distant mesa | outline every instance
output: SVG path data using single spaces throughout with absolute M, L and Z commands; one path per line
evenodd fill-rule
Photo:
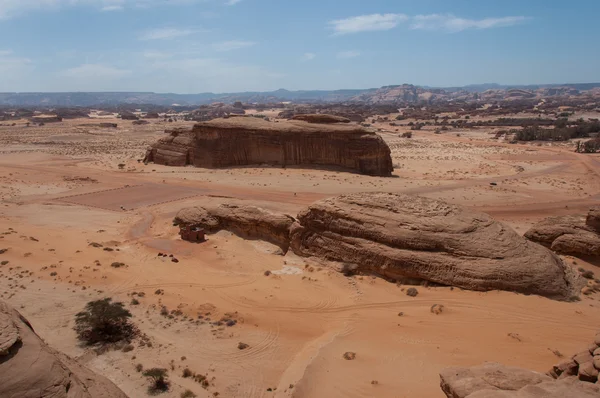
M 273 123 L 254 117 L 235 117 L 198 123 L 191 129 L 177 129 L 168 131 L 170 136 L 161 139 L 147 150 L 144 161 L 171 166 L 181 166 L 192 165 L 198 167 L 213 168 L 267 164 L 285 167 L 290 166 L 339 167 L 368 175 L 388 177 L 392 175 L 393 168 L 390 149 L 381 137 L 374 133 L 355 125 L 335 124 L 316 124 L 303 121 L 284 121 Z
M 292 120 L 298 120 L 305 121 L 311 123 L 327 124 L 338 123 L 350 123 L 350 119 L 344 117 L 332 115 L 324 114 L 302 114 L 298 115 L 292 116 Z
M 430 283 L 478 291 L 503 290 L 543 296 L 559 300 L 570 300 L 577 296 L 584 282 L 574 270 L 548 249 L 527 240 L 505 225 L 493 220 L 490 216 L 436 200 L 408 195 L 385 193 L 359 193 L 330 198 L 316 202 L 300 212 L 295 220 L 289 216 L 247 206 L 227 203 L 213 208 L 198 206 L 180 211 L 175 219 L 176 224 L 201 226 L 209 232 L 224 228 L 241 236 L 269 241 L 278 245 L 285 251 L 288 246 L 296 255 L 318 259 L 346 274 L 363 274 L 378 275 L 392 281 L 409 284 Z

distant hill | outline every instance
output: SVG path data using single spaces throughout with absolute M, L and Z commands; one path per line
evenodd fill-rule
M 409 85 L 409 84 L 385 86 L 380 88 L 365 89 L 313 90 L 290 91 L 284 89 L 268 92 L 212 93 L 184 94 L 144 92 L 76 92 L 54 93 L 0 93 L 0 106 L 9 107 L 29 106 L 44 107 L 77 107 L 107 106 L 123 104 L 140 104 L 167 106 L 193 106 L 220 102 L 231 103 L 238 101 L 249 103 L 263 103 L 287 101 L 296 102 L 362 102 L 369 103 L 414 102 L 458 99 L 463 100 L 485 99 L 486 96 L 492 99 L 511 98 L 519 97 L 515 93 L 531 98 L 543 96 L 577 95 L 584 91 L 600 87 L 600 83 L 564 84 L 513 86 L 490 83 L 460 87 L 437 88 Z

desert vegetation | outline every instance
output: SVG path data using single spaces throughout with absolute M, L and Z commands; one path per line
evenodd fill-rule
M 124 306 L 122 302 L 112 302 L 112 298 L 105 298 L 87 303 L 84 310 L 76 314 L 75 321 L 75 330 L 79 339 L 84 343 L 89 345 L 115 343 L 124 341 L 127 342 L 131 341 L 136 335 L 136 327 L 131 323 L 130 319 L 132 315 Z

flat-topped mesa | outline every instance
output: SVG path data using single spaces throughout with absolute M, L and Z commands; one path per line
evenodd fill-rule
M 356 125 L 326 124 L 318 124 L 301 121 L 282 121 L 275 123 L 252 117 L 236 117 L 197 123 L 191 130 L 180 129 L 168 131 L 171 135 L 161 139 L 147 150 L 144 161 L 171 166 L 181 166 L 192 165 L 197 167 L 214 168 L 263 164 L 286 166 L 301 165 L 326 166 L 335 166 L 353 170 L 363 174 L 378 176 L 391 176 L 393 169 L 390 149 L 381 137 Z

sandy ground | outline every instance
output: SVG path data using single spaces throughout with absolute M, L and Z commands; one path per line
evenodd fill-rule
M 367 177 L 341 171 L 276 167 L 215 170 L 170 167 L 140 163 L 147 145 L 162 135 L 167 123 L 156 120 L 145 126 L 133 126 L 130 121 L 104 118 L 119 125 L 117 129 L 83 126 L 95 120 L 73 120 L 41 127 L 25 127 L 25 120 L 12 127 L 0 126 L 0 249 L 7 249 L 0 257 L 0 296 L 22 312 L 45 341 L 114 381 L 130 397 L 146 397 L 147 382 L 134 366 L 168 368 L 173 389 L 163 396 L 176 397 L 187 388 L 202 397 L 351 397 L 444 397 L 439 387 L 439 371 L 446 366 L 467 366 L 492 361 L 544 371 L 559 360 L 553 350 L 569 356 L 582 348 L 600 327 L 600 296 L 586 296 L 578 303 L 562 303 L 538 297 L 502 292 L 478 293 L 449 288 L 420 288 L 417 298 L 406 297 L 403 288 L 374 277 L 348 277 L 289 254 L 283 257 L 268 243 L 244 240 L 225 232 L 210 236 L 205 244 L 181 242 L 171 221 L 178 209 L 198 203 L 217 203 L 226 197 L 292 214 L 317 199 L 345 192 L 370 191 L 406 192 L 441 199 L 489 213 L 522 233 L 534 222 L 551 215 L 581 213 L 600 199 L 600 156 L 575 154 L 569 145 L 511 145 L 494 139 L 488 130 L 471 130 L 440 134 L 427 130 L 414 132 L 413 139 L 402 138 L 383 124 L 375 126 L 390 146 L 396 170 L 394 178 Z M 133 352 L 112 351 L 99 356 L 78 345 L 73 330 L 74 316 L 89 300 L 108 296 L 126 303 L 141 331 L 148 336 L 152 346 L 135 344 Z M 208 389 L 181 374 L 185 367 L 209 377 Z M 597 265 L 565 256 L 572 266 L 598 271 Z M 446 310 L 438 316 L 429 311 L 432 304 L 443 304 Z M 212 324 L 222 318 L 238 321 L 232 326 Z M 343 360 L 344 352 L 356 352 L 355 361 Z M 180 262 L 156 255 L 160 252 L 174 255 Z M 112 262 L 123 262 L 125 267 L 111 268 Z M 239 342 L 249 344 L 249 349 L 238 350 Z M 191 125 L 179 121 L 167 127 Z M 163 305 L 170 315 L 160 315 Z M 129 304 L 134 296 L 141 304 Z

